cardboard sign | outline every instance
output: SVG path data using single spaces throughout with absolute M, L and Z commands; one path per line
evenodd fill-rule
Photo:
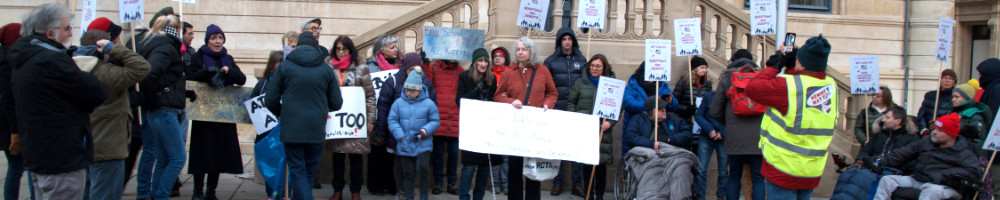
M 618 120 L 619 118 L 625 89 L 627 82 L 613 78 L 601 76 L 599 80 L 595 101 L 594 109 L 592 114 L 599 117 L 610 120 Z
M 672 68 L 671 65 L 671 57 L 670 52 L 671 44 L 671 40 L 653 39 L 645 39 L 645 77 L 647 81 L 670 81 L 671 77 L 670 77 Z
M 96 8 L 97 6 L 97 0 L 82 0 L 82 7 L 80 21 L 81 19 L 80 26 L 80 34 L 81 36 L 85 33 L 87 28 L 91 22 L 97 18 Z
M 365 97 L 364 90 L 360 87 L 353 86 L 349 87 L 340 87 L 343 100 L 343 104 L 340 110 L 334 112 L 330 112 L 327 117 L 326 128 L 326 140 L 336 139 L 359 138 L 367 138 L 367 132 L 367 118 Z
M 119 14 L 121 23 L 128 23 L 133 21 L 142 20 L 144 19 L 144 13 L 143 0 L 119 0 Z M 147 26 L 152 26 L 151 24 Z
M 599 120 L 597 116 L 551 109 L 545 110 L 535 107 L 525 106 L 520 109 L 515 109 L 509 104 L 465 99 L 461 99 L 459 127 L 459 148 L 464 150 L 482 153 L 497 154 L 560 160 L 569 160 L 592 165 L 598 164 L 599 160 L 599 134 L 579 134 L 582 133 L 596 133 L 600 130 L 598 124 Z
M 169 1 L 180 2 L 184 3 L 195 4 L 196 2 L 196 0 L 171 0 Z
M 546 0 L 521 0 L 517 19 L 516 21 L 517 25 L 523 27 L 531 29 L 540 29 L 546 24 L 548 15 L 549 5 L 550 1 Z
M 471 61 L 472 57 L 472 52 L 476 49 L 483 48 L 485 35 L 485 31 L 482 30 L 468 29 L 435 27 L 425 26 L 424 30 L 423 49 L 426 53 L 427 58 L 436 59 L 462 61 Z
M 578 9 L 579 14 L 577 20 L 578 24 L 576 25 L 581 28 L 588 28 L 603 29 L 605 24 L 606 18 L 607 1 L 601 0 L 600 1 L 594 0 L 580 0 L 578 5 Z
M 373 88 L 375 92 L 376 99 L 376 103 L 381 93 L 380 92 L 384 84 L 400 70 L 397 69 L 392 69 L 394 70 L 380 71 L 382 72 L 371 73 L 370 76 L 372 80 Z M 405 81 L 398 81 L 396 82 L 400 82 L 396 84 L 400 84 Z
M 983 143 L 983 149 L 986 150 L 996 151 L 1000 151 L 1000 122 L 1000 117 L 995 117 L 987 137 Z
M 880 92 L 879 89 L 879 69 L 878 56 L 850 56 L 851 69 L 850 73 L 851 85 L 851 94 L 871 94 Z
M 245 102 L 244 101 L 244 105 L 247 109 L 250 119 L 258 135 L 262 134 L 274 128 L 279 122 L 277 117 L 267 109 L 264 103 L 264 95 L 260 95 Z
M 674 19 L 674 40 L 676 43 L 676 55 L 680 56 L 701 55 L 702 43 L 700 20 L 700 18 L 689 18 L 685 19 Z
M 777 11 L 776 0 L 750 0 L 751 20 L 750 22 L 751 26 L 751 35 L 768 35 L 777 33 Z
M 193 102 L 188 102 L 186 108 L 187 117 L 189 120 L 206 121 L 228 123 L 244 123 L 248 124 L 252 123 L 246 108 L 244 102 L 251 99 L 252 87 L 228 86 L 220 88 L 214 88 L 205 83 L 193 81 L 186 81 L 186 89 L 194 91 L 197 95 L 197 99 Z
M 941 62 L 948 62 L 951 48 L 952 39 L 954 24 L 954 20 L 947 18 L 941 18 L 939 23 L 938 38 L 936 48 L 935 59 Z

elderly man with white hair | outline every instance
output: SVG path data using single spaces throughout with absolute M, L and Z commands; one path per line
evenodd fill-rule
M 71 52 L 65 46 L 72 36 L 72 29 L 70 25 L 73 15 L 70 11 L 56 4 L 44 4 L 34 8 L 23 20 L 21 32 L 22 37 L 16 41 L 8 58 L 12 63 L 15 106 L 21 140 L 21 145 L 25 168 L 31 172 L 36 199 L 82 199 L 84 194 L 86 171 L 93 158 L 93 138 L 91 133 L 89 114 L 106 100 L 109 92 L 96 77 L 78 68 L 71 57 Z

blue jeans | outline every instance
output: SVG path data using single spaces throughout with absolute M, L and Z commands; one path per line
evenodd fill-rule
M 323 147 L 323 143 L 285 143 L 286 162 L 289 169 L 289 186 L 294 200 L 313 200 L 312 189 L 313 177 L 308 174 L 316 174 L 317 165 L 321 157 Z M 282 134 L 287 134 L 283 132 Z
M 89 199 L 95 200 L 102 199 L 110 200 L 113 199 L 121 199 L 124 180 L 124 159 L 116 159 L 107 161 L 92 163 L 89 167 L 89 182 L 90 186 L 89 191 Z
M 476 180 L 473 195 L 470 199 L 478 200 L 482 200 L 485 194 L 485 187 L 489 179 L 490 168 L 489 166 L 463 165 L 462 169 L 460 182 L 458 191 L 459 199 L 462 200 L 470 200 L 469 190 L 471 186 L 472 182 L 473 173 L 476 174 L 475 178 Z
M 726 182 L 728 179 L 728 156 L 723 153 L 723 141 L 716 141 L 704 136 L 700 137 L 699 136 L 697 154 L 699 161 L 699 166 L 695 181 L 695 192 L 694 194 L 696 199 L 706 199 L 707 171 L 711 161 L 711 157 L 714 151 L 717 154 L 718 168 L 717 189 L 716 194 L 719 199 L 725 199 L 726 195 Z
M 143 121 L 144 121 L 141 133 L 144 145 L 139 164 L 137 176 L 137 198 L 168 199 L 173 185 L 176 181 L 178 176 L 186 161 L 186 156 L 178 116 L 182 110 L 166 108 L 153 110 L 143 110 Z
M 728 155 L 729 168 L 727 192 L 726 197 L 729 199 L 738 199 L 741 195 L 741 186 L 743 174 L 743 168 L 744 164 L 750 164 L 751 179 L 753 184 L 752 189 L 752 200 L 765 200 L 765 178 L 760 173 L 763 158 L 759 155 Z
M 583 185 L 582 181 L 582 177 L 583 165 L 579 163 L 570 161 L 566 161 L 560 165 L 559 172 L 555 178 L 554 176 L 553 183 L 555 185 L 561 185 L 563 181 L 563 170 L 567 163 L 568 163 L 571 168 L 571 177 L 573 186 L 582 186 Z
M 440 185 L 444 184 L 444 177 L 446 176 L 444 166 L 444 155 L 447 151 L 447 178 L 449 186 L 457 183 L 458 147 L 458 138 L 442 136 L 434 136 L 433 141 L 433 151 L 432 158 L 434 174 L 434 184 Z
M 808 200 L 810 199 L 814 189 L 793 190 L 784 188 L 774 184 L 770 181 L 766 181 L 766 192 L 768 200 Z
M 23 163 L 21 155 L 11 155 L 9 151 L 4 151 L 4 153 L 8 162 L 8 172 L 7 170 L 4 186 L 4 200 L 15 200 L 19 198 L 19 188 L 24 169 Z

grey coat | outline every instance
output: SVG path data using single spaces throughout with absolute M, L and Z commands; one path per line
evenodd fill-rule
M 636 182 L 631 182 L 627 185 L 632 188 L 628 196 L 634 196 L 638 199 L 663 199 L 678 200 L 685 199 L 692 195 L 691 186 L 693 185 L 694 175 L 691 171 L 699 166 L 698 160 L 695 154 L 685 149 L 666 144 L 661 142 L 660 149 L 655 153 L 653 149 L 641 147 L 634 148 L 628 152 L 624 161 L 636 177 L 648 177 L 640 179 Z
M 722 124 L 726 125 L 723 138 L 723 143 L 724 153 L 728 155 L 762 155 L 758 147 L 760 130 L 760 125 L 763 115 L 757 116 L 744 116 L 733 114 L 731 103 L 726 91 L 732 86 L 730 78 L 733 72 L 739 67 L 746 65 L 751 65 L 756 69 L 760 70 L 754 62 L 748 59 L 738 59 L 729 65 L 728 69 L 720 75 L 719 84 L 715 91 L 716 94 L 713 99 L 709 112 L 710 116 Z

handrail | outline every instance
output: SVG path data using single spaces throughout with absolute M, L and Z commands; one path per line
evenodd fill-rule
M 443 22 L 442 18 L 444 14 L 450 14 L 452 18 L 451 22 L 453 27 L 463 27 L 460 25 L 469 25 L 462 28 L 470 28 L 474 29 L 478 28 L 479 15 L 478 12 L 478 1 L 472 0 L 435 0 L 427 3 L 417 8 L 368 31 L 355 37 L 356 45 L 357 49 L 362 53 L 371 52 L 363 50 L 370 48 L 378 37 L 385 34 L 393 35 L 400 39 L 399 44 L 404 46 L 406 38 L 405 35 L 406 31 L 413 31 L 416 35 L 415 50 L 422 46 L 423 30 L 423 25 L 429 22 L 437 26 L 441 26 Z M 468 19 L 464 19 L 463 7 L 469 7 L 470 16 Z

